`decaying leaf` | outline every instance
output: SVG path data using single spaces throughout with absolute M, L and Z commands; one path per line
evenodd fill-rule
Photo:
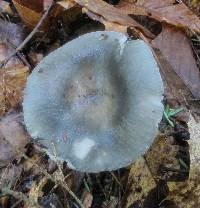
M 180 169 L 180 165 L 178 160 L 176 157 L 178 153 L 179 147 L 180 146 L 172 144 L 173 137 L 171 138 L 167 138 L 163 136 L 158 136 L 148 151 L 145 155 L 146 161 L 154 177 L 164 179 L 166 176 L 160 171 L 161 167 L 177 169 L 177 170 Z M 159 154 L 159 158 L 158 156 Z
M 192 11 L 194 11 L 198 16 L 200 9 L 200 1 L 198 0 L 190 0 L 192 1 L 183 0 L 184 3 L 187 4 L 190 9 L 192 9 Z
M 29 73 L 29 68 L 25 66 L 24 65 L 20 59 L 16 56 L 13 56 L 7 63 L 4 67 L 5 68 L 0 68 L 0 115 L 2 115 L 11 108 L 18 104 L 21 99 L 23 87 L 24 87 L 26 80 L 27 77 Z M 15 48 L 22 42 L 23 37 L 22 28 L 19 26 L 15 24 L 3 21 L 0 21 L 0 62 L 4 61 L 4 60 L 14 52 L 15 52 Z
M 20 165 L 16 166 L 16 165 L 11 164 L 7 166 L 8 167 L 2 168 L 0 170 L 0 189 L 4 187 L 12 187 L 16 184 L 17 180 L 19 180 L 21 172 L 22 172 L 22 166 Z M 0 204 L 1 206 L 1 202 Z
M 169 195 L 167 199 L 172 201 L 176 204 L 177 208 L 195 208 L 199 207 L 200 201 L 200 181 L 199 177 L 200 171 L 200 124 L 196 122 L 192 116 L 190 116 L 190 120 L 189 120 L 188 124 L 190 135 L 190 139 L 189 143 L 190 147 L 190 159 L 191 161 L 190 166 L 190 170 L 189 179 L 184 182 L 168 182 L 169 191 Z
M 23 120 L 22 114 L 12 113 L 10 114 L 9 114 L 0 121 L 0 167 L 7 165 L 10 162 L 15 159 L 17 160 L 21 158 L 25 151 L 25 147 L 29 141 L 30 141 L 28 136 L 24 129 L 23 124 L 22 126 Z
M 135 3 L 131 3 L 133 2 L 129 0 L 121 0 L 118 6 L 119 6 L 122 11 L 123 12 L 127 14 L 143 15 L 150 16 L 155 19 L 161 22 L 165 22 L 180 28 L 189 28 L 197 32 L 200 32 L 200 19 L 185 5 L 182 1 L 178 2 L 174 0 L 139 0 Z
M 11 10 L 10 3 L 8 2 L 3 0 L 1 1 L 0 2 L 0 12 L 7 13 L 5 14 L 13 15 L 12 8 Z
M 158 48 L 154 47 L 155 56 L 160 67 L 160 71 L 162 76 L 165 87 L 165 93 L 164 93 L 166 97 L 168 102 L 173 106 L 185 106 L 190 109 L 192 114 L 195 116 L 195 119 L 198 119 L 198 115 L 200 115 L 200 108 L 199 99 L 194 97 L 194 95 L 198 96 L 198 91 L 195 86 L 196 84 L 199 85 L 198 78 L 199 80 L 198 70 L 194 62 L 195 62 L 191 49 L 186 36 L 180 31 L 178 31 L 173 28 L 169 27 L 168 28 L 167 24 L 163 30 L 164 34 L 165 34 L 162 39 L 162 33 L 154 40 L 152 41 L 152 45 L 157 44 Z M 195 84 L 188 79 L 187 76 L 192 77 L 189 79 L 194 79 Z M 179 48 L 179 41 L 184 47 Z M 186 57 L 182 57 L 182 51 L 184 52 Z M 186 87 L 186 82 L 190 84 Z M 165 39 L 164 36 L 170 36 Z M 185 50 L 184 48 L 185 47 L 189 50 Z M 175 42 L 176 38 L 178 42 Z M 178 51 L 172 51 L 176 49 Z M 182 65 L 183 62 L 186 65 Z M 185 67 L 187 64 L 188 68 Z M 193 94 L 191 93 L 193 89 Z M 171 45 L 174 44 L 175 46 Z M 190 70 L 189 72 L 188 67 Z M 187 118 L 184 119 L 187 120 Z
M 41 0 L 37 1 L 27 0 L 13 0 L 13 3 L 20 16 L 23 21 L 28 27 L 28 28 L 32 30 L 37 24 L 41 18 L 43 14 L 43 10 L 44 12 L 49 6 L 52 2 L 52 0 Z M 54 18 L 61 14 L 63 15 L 63 11 L 65 12 L 64 13 L 68 13 L 69 17 L 71 14 L 71 20 L 77 13 L 77 4 L 76 4 L 70 0 L 64 0 L 57 2 L 53 7 L 50 13 L 46 19 L 44 21 L 38 32 L 42 32 L 47 31 L 50 27 L 51 22 L 51 18 Z M 82 12 L 79 8 L 78 13 Z
M 150 148 L 144 156 L 140 158 L 134 163 L 133 163 L 129 174 L 129 178 L 125 195 L 124 200 L 125 207 L 135 207 L 142 208 L 157 207 L 160 202 L 168 195 L 167 181 L 182 180 L 188 176 L 188 170 L 183 172 L 180 162 L 180 155 L 179 157 L 180 150 L 187 152 L 187 147 L 185 151 L 183 146 L 177 145 L 172 136 L 168 137 L 161 134 L 159 134 Z
M 15 106 L 20 102 L 21 102 L 22 98 L 23 89 L 24 89 L 27 77 L 29 73 L 29 68 L 25 66 L 17 68 L 14 68 L 0 69 L 0 115 L 2 115 L 10 109 Z
M 51 15 L 59 19 L 59 18 L 62 19 L 62 23 L 65 31 L 70 31 L 70 29 L 69 24 L 74 21 L 79 17 L 82 12 L 81 11 L 81 7 L 73 1 L 69 0 L 60 0 L 62 1 L 58 1 L 52 9 Z
M 164 25 L 161 34 L 158 35 L 152 42 L 152 46 L 155 48 L 160 50 L 162 54 L 165 59 L 171 66 L 184 83 L 190 90 L 194 97 L 199 99 L 200 97 L 200 77 L 199 70 L 197 67 L 197 65 L 193 55 L 193 52 L 188 39 L 184 32 L 180 31 L 173 27 L 169 27 L 168 25 Z
M 91 208 L 93 200 L 93 195 L 89 192 L 85 191 L 83 194 L 83 204 L 84 208 Z
M 22 42 L 23 38 L 23 31 L 21 27 L 13 23 L 12 23 L 5 21 L 0 20 L 0 63 L 14 52 L 16 47 Z M 23 64 L 21 60 L 16 56 L 14 56 L 8 61 L 5 67 L 5 68 L 10 67 L 23 66 Z
M 166 60 L 171 66 L 172 68 L 181 79 L 187 87 L 188 87 L 195 98 L 200 98 L 200 91 L 199 93 L 200 85 L 200 78 L 199 71 L 196 64 L 190 44 L 186 35 L 181 31 L 177 30 L 174 28 L 170 27 L 166 24 L 163 28 L 162 33 L 155 38 L 152 42 L 153 47 L 160 50 L 163 56 Z
M 127 208 L 130 207 L 143 207 L 144 204 L 143 204 L 148 195 L 152 190 L 156 188 L 156 182 L 153 177 L 145 160 L 143 157 L 140 157 L 132 166 L 130 171 L 129 176 L 127 187 L 127 191 L 126 191 L 128 196 L 126 198 L 125 202 L 125 206 L 122 206 Z
M 138 28 L 138 25 L 130 18 L 129 14 L 147 16 L 155 19 L 163 24 L 162 32 L 152 42 L 152 46 L 156 49 L 155 56 L 157 57 L 163 76 L 164 81 L 167 85 L 168 95 L 169 96 L 171 90 L 171 101 L 177 99 L 178 103 L 188 107 L 188 105 L 195 115 L 195 113 L 199 114 L 199 104 L 195 101 L 198 101 L 200 97 L 199 88 L 200 90 L 200 77 L 199 73 L 190 43 L 184 31 L 178 29 L 180 28 L 189 29 L 199 32 L 200 30 L 200 21 L 198 17 L 190 11 L 188 7 L 182 2 L 178 2 L 174 0 L 168 0 L 160 1 L 162 0 L 150 1 L 152 0 L 135 1 L 121 0 L 115 7 L 99 0 L 92 1 L 80 0 L 76 0 L 77 3 L 84 7 L 84 12 L 88 14 L 93 19 L 102 22 L 107 30 L 112 30 L 126 32 L 128 27 L 126 26 Z M 140 28 L 145 36 L 139 35 L 147 41 L 150 41 L 150 37 L 147 38 L 147 34 Z M 169 76 L 171 76 L 172 71 L 175 71 L 176 77 L 174 80 L 170 80 Z M 179 80 L 177 84 L 176 78 Z
M 149 30 L 145 28 L 130 17 L 124 12 L 117 8 L 101 0 L 75 0 L 77 3 L 86 8 L 87 8 L 88 12 L 93 13 L 96 15 L 100 16 L 99 19 L 102 22 L 107 21 L 120 24 L 121 25 L 132 27 L 133 27 L 136 33 L 136 34 L 140 34 L 141 31 L 146 37 L 153 38 L 154 36 Z
M 29 192 L 29 197 L 33 199 L 34 199 L 34 201 L 38 202 L 38 198 L 43 196 L 44 192 L 43 194 L 43 189 L 46 184 L 48 183 L 48 179 L 47 177 L 43 177 L 39 182 L 34 181 L 32 184 L 31 188 Z M 27 205 L 27 208 L 32 208 L 32 207 Z
M 25 23 L 26 23 L 29 28 L 34 28 L 36 24 L 37 24 L 40 19 L 42 15 L 43 9 L 43 2 L 42 0 L 36 1 L 30 1 L 32 0 L 25 1 L 17 0 L 13 0 L 13 3 L 20 16 Z
M 0 206 L 3 208 L 7 208 L 8 206 L 9 200 L 9 196 L 1 196 L 0 199 Z
M 69 9 L 76 5 L 76 3 L 70 0 L 62 0 L 56 3 L 58 4 L 64 8 L 65 9 Z

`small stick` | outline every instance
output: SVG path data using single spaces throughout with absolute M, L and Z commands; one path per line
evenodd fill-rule
M 24 40 L 16 49 L 15 52 L 14 52 L 1 62 L 0 67 L 1 68 L 6 65 L 7 62 L 15 55 L 21 50 L 24 48 L 24 47 L 34 35 L 38 30 L 39 28 L 42 24 L 44 20 L 47 16 L 53 4 L 53 0 L 52 2 L 49 6 L 48 8 L 43 15 L 35 27 L 32 31 Z
M 110 172 L 110 173 L 114 179 L 120 187 L 124 193 L 124 189 L 123 186 L 119 180 L 113 172 Z
M 31 164 L 32 164 L 37 167 L 39 171 L 43 173 L 46 177 L 56 184 L 59 185 L 67 191 L 72 197 L 73 198 L 74 198 L 81 208 L 85 208 L 84 207 L 82 203 L 75 194 L 62 179 L 54 179 L 45 169 L 41 168 L 38 164 L 33 162 L 31 158 L 30 158 L 24 154 L 23 157 L 31 162 Z

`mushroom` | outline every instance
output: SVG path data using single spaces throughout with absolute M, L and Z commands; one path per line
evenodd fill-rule
M 158 67 L 150 49 L 146 43 L 140 40 L 129 40 L 124 34 L 117 32 L 100 31 L 86 34 L 67 43 L 44 58 L 36 67 L 28 79 L 23 102 L 24 119 L 28 131 L 33 138 L 39 138 L 46 151 L 53 159 L 54 155 L 54 147 L 56 151 L 56 158 L 60 160 L 67 161 L 70 167 L 79 171 L 92 172 L 108 171 L 120 168 L 130 164 L 148 149 L 157 133 L 157 126 L 162 116 L 163 110 L 162 100 L 163 86 Z

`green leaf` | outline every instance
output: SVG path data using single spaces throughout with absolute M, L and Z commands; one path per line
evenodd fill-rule
M 184 110 L 182 107 L 175 109 L 170 108 L 168 104 L 165 106 L 164 115 L 169 124 L 173 127 L 174 127 L 174 125 L 173 121 L 170 120 L 170 117 L 175 115 L 180 112 Z

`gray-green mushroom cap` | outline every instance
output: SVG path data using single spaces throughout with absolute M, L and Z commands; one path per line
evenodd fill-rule
M 29 77 L 27 83 L 24 95 L 23 107 L 25 123 L 28 131 L 33 138 L 39 138 L 42 145 L 44 145 L 49 155 L 54 156 L 56 151 L 56 157 L 61 160 L 67 161 L 73 169 L 88 172 L 96 172 L 117 169 L 128 165 L 136 159 L 148 149 L 157 133 L 157 126 L 162 117 L 163 107 L 161 102 L 163 90 L 163 86 L 158 67 L 150 49 L 146 43 L 140 40 L 128 40 L 124 33 L 100 31 L 86 34 L 75 39 L 56 50 L 44 58 L 37 66 Z

